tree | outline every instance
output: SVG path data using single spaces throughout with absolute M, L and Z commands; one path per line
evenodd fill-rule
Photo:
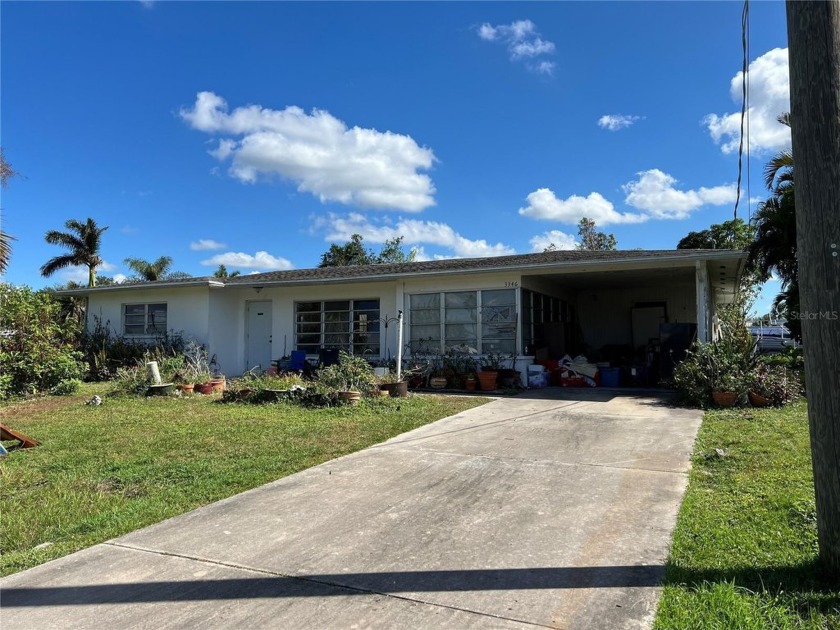
M 49 277 L 58 270 L 73 266 L 87 266 L 89 271 L 88 287 L 96 286 L 96 268 L 103 263 L 100 253 L 102 233 L 107 230 L 108 226 L 100 228 L 93 219 L 88 218 L 85 223 L 72 219 L 66 222 L 65 227 L 70 231 L 64 232 L 53 230 L 46 232 L 45 239 L 47 243 L 61 246 L 69 249 L 70 253 L 54 257 L 42 266 L 40 270 L 42 276 Z
M 746 250 L 753 242 L 755 230 L 754 226 L 740 218 L 736 218 L 719 224 L 713 224 L 707 230 L 689 232 L 677 245 L 677 249 L 725 249 Z
M 228 272 L 226 266 L 222 264 L 220 264 L 216 271 L 213 273 L 213 277 L 222 279 L 236 277 L 242 274 L 238 271 Z
M 580 241 L 576 248 L 580 250 L 605 251 L 616 250 L 617 246 L 617 242 L 613 234 L 608 234 L 597 231 L 595 222 L 587 217 L 583 217 L 578 224 Z
M 15 237 L 7 233 L 0 228 L 0 274 L 5 273 L 11 256 L 11 241 L 16 240 Z M 11 165 L 6 161 L 2 146 L 0 146 L 0 186 L 3 190 L 7 188 L 9 180 L 18 174 Z
M 799 292 L 803 314 L 802 329 L 808 399 L 808 412 L 815 492 L 819 557 L 825 568 L 836 577 L 840 575 L 840 402 L 837 377 L 840 372 L 840 321 L 836 318 L 840 308 L 840 181 L 840 72 L 840 2 L 804 2 L 789 0 L 786 5 L 790 64 L 790 89 L 792 113 L 792 149 L 797 161 L 796 174 L 797 190 L 796 227 Z
M 765 183 L 773 195 L 760 204 L 752 220 L 754 231 L 753 241 L 748 248 L 748 266 L 754 270 L 758 280 L 766 281 L 775 273 L 782 282 L 782 290 L 776 298 L 774 304 L 778 312 L 787 319 L 789 328 L 794 338 L 801 339 L 801 323 L 799 319 L 799 278 L 797 256 L 797 236 L 793 158 L 792 151 L 782 151 L 773 157 L 765 168 Z M 788 113 L 779 116 L 779 123 L 790 125 L 790 119 Z
M 321 257 L 320 267 L 347 266 L 412 262 L 416 256 L 416 248 L 405 254 L 402 246 L 403 237 L 396 237 L 385 241 L 379 254 L 365 247 L 362 236 L 358 234 L 353 234 L 350 240 L 343 245 L 332 244 L 328 250 Z
M 192 277 L 184 272 L 170 270 L 174 261 L 171 257 L 166 256 L 162 256 L 152 262 L 147 261 L 141 258 L 128 258 L 124 259 L 124 263 L 137 274 L 139 281 L 175 280 Z

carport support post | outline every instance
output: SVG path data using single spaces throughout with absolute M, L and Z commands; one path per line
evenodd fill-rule
M 802 330 L 808 398 L 808 413 L 813 466 L 820 561 L 834 575 L 840 575 L 840 403 L 840 274 L 840 1 L 788 1 L 786 5 L 790 62 L 792 150 L 795 157 L 796 219 Z
M 707 266 L 705 261 L 696 261 L 696 308 L 697 330 L 697 337 L 699 341 L 704 342 L 709 341 L 709 315 L 708 311 L 709 299 L 709 280 Z
M 402 364 L 403 340 L 403 311 L 399 309 L 398 313 L 397 348 L 397 359 L 396 374 L 398 382 L 401 378 Z

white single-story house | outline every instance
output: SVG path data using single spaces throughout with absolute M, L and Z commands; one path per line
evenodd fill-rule
M 205 345 L 227 375 L 236 375 L 256 366 L 264 367 L 297 349 L 314 358 L 325 348 L 341 348 L 373 360 L 397 357 L 397 315 L 402 310 L 404 342 L 407 352 L 442 351 L 451 346 L 467 346 L 481 353 L 515 354 L 527 363 L 528 357 L 553 358 L 582 353 L 594 360 L 646 360 L 652 351 L 667 351 L 666 324 L 685 347 L 695 335 L 702 340 L 711 339 L 716 306 L 731 301 L 746 258 L 744 252 L 727 250 L 641 250 L 597 252 L 576 250 L 496 257 L 278 271 L 220 279 L 209 277 L 79 288 L 61 294 L 87 297 L 87 326 L 92 329 L 97 319 L 121 335 L 142 340 L 164 331 L 176 331 Z

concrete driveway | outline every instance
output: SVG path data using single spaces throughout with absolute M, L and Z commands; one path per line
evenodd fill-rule
M 645 628 L 654 614 L 670 538 L 685 485 L 690 453 L 701 418 L 700 412 L 671 408 L 664 399 L 651 395 L 620 395 L 609 390 L 547 390 L 493 402 L 396 437 L 385 443 L 327 463 L 0 581 L 3 629 L 90 628 L 517 628 Z

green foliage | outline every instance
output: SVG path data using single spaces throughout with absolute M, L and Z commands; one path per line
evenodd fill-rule
M 597 231 L 595 222 L 587 217 L 583 217 L 578 224 L 579 231 L 580 243 L 576 246 L 579 250 L 602 251 L 609 251 L 617 249 L 617 241 L 614 235 Z
M 739 218 L 735 218 L 719 224 L 713 224 L 707 230 L 689 232 L 677 245 L 677 249 L 722 249 L 745 250 L 752 244 L 755 234 L 755 226 Z
M 748 385 L 750 390 L 771 401 L 772 406 L 782 406 L 796 400 L 801 397 L 802 391 L 801 384 L 797 375 L 783 366 L 760 363 L 750 375 Z
M 76 321 L 59 318 L 61 306 L 47 291 L 34 292 L 28 287 L 15 287 L 9 284 L 0 284 L 0 375 L 0 398 L 49 391 L 64 381 L 81 378 L 80 354 L 73 349 L 79 329 Z
M 96 286 L 96 270 L 103 262 L 100 255 L 102 234 L 107 230 L 107 226 L 100 228 L 92 218 L 88 218 L 85 223 L 72 219 L 68 220 L 65 224 L 68 232 L 62 232 L 55 230 L 48 231 L 44 236 L 47 243 L 61 246 L 69 250 L 69 253 L 52 258 L 41 267 L 40 272 L 45 277 L 50 276 L 58 270 L 73 266 L 88 266 L 89 274 L 88 287 Z
M 171 271 L 173 263 L 173 258 L 168 256 L 161 256 L 156 260 L 151 262 L 141 258 L 125 258 L 124 263 L 137 274 L 131 281 L 140 282 L 148 282 L 162 280 L 170 280 L 190 278 L 191 276 L 185 272 L 175 271 Z
M 371 366 L 366 360 L 360 357 L 351 355 L 344 351 L 340 351 L 338 363 L 319 370 L 317 379 L 320 384 L 335 391 L 353 391 L 366 392 L 376 386 L 376 380 Z
M 160 363 L 169 358 L 179 356 L 185 352 L 186 344 L 181 334 L 172 332 L 162 333 L 147 341 L 143 341 L 127 338 L 113 331 L 109 321 L 104 322 L 94 314 L 93 319 L 93 330 L 83 332 L 80 345 L 86 365 L 88 379 L 96 381 L 109 380 L 115 377 L 120 367 L 132 367 L 141 361 L 156 360 Z
M 226 266 L 221 263 L 213 274 L 213 277 L 223 279 L 236 277 L 241 275 L 241 272 L 239 271 L 228 272 Z
M 403 237 L 397 237 L 386 240 L 379 254 L 365 247 L 362 236 L 358 234 L 353 234 L 348 242 L 343 245 L 333 244 L 321 257 L 320 267 L 349 266 L 358 265 L 387 264 L 411 262 L 415 259 L 416 253 L 415 249 L 405 252 L 402 247 Z
M 749 332 L 746 323 L 747 306 L 742 300 L 732 304 L 718 307 L 718 316 L 720 328 L 720 336 L 715 342 L 694 342 L 686 357 L 674 370 L 674 383 L 681 396 L 683 403 L 699 407 L 709 406 L 712 391 L 736 392 L 741 396 L 741 402 L 745 402 L 748 380 L 757 362 L 756 341 Z
M 78 379 L 69 379 L 62 381 L 49 390 L 52 395 L 63 396 L 70 395 L 77 392 L 82 387 L 82 382 Z

